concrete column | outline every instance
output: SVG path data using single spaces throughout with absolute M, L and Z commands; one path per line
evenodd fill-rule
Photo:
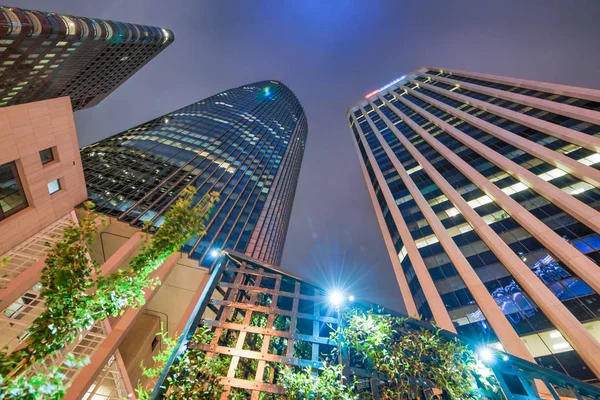
M 487 133 L 500 139 L 580 179 L 596 187 L 600 187 L 600 171 L 590 166 L 581 163 L 560 153 L 505 130 L 482 119 L 480 119 L 432 98 L 428 97 L 426 101 L 480 129 Z M 470 101 L 470 98 L 456 93 L 445 90 L 433 85 L 426 84 L 419 82 L 420 86 L 458 101 L 465 102 Z M 417 91 L 409 90 L 410 93 L 424 100 L 425 96 Z
M 600 293 L 600 269 L 595 263 L 533 215 L 517 202 L 436 139 L 421 129 L 423 139 L 442 155 L 501 207 L 535 238 L 579 276 L 598 293 Z M 403 104 L 417 112 L 425 118 L 446 130 L 452 131 L 459 136 L 460 132 L 433 115 L 394 93 L 397 99 Z M 390 109 L 403 115 L 396 107 L 386 101 Z
M 396 204 L 392 194 L 385 180 L 383 175 L 358 123 L 355 122 L 358 133 L 374 172 L 387 204 L 407 252 L 418 280 L 426 297 L 434 319 L 437 325 L 442 328 L 452 332 L 456 332 L 455 328 L 442 300 L 423 260 L 408 228 Z M 364 109 L 361 109 L 365 115 Z
M 600 344 L 569 311 L 564 305 L 510 248 L 459 194 L 445 180 L 442 176 L 414 146 L 402 134 L 397 137 L 406 148 L 459 211 L 479 236 L 502 263 L 526 292 L 530 296 L 596 375 L 600 377 Z M 398 109 L 386 101 L 386 105 L 393 111 L 418 134 L 426 140 L 431 139 L 430 135 Z M 474 183 L 479 185 L 489 181 L 472 169 L 466 175 Z M 453 163 L 459 164 L 465 169 L 464 161 L 460 160 L 455 154 L 447 149 L 441 153 L 446 157 L 451 158 Z
M 368 116 L 367 120 L 405 185 L 437 237 L 454 266 L 505 349 L 510 353 L 531 362 L 535 361 L 516 332 L 511 325 L 498 305 L 449 234 L 437 216 L 392 150 Z M 373 102 L 368 100 L 372 107 L 389 128 L 398 137 L 401 133 Z
M 545 121 L 508 109 L 491 104 L 469 97 L 465 99 L 469 99 L 464 102 L 478 107 L 509 120 L 511 120 L 544 133 L 588 149 L 595 152 L 600 152 L 600 138 L 580 132 L 549 122 Z M 408 88 L 403 87 L 406 91 Z M 418 82 L 420 87 L 421 82 Z
M 430 78 L 450 85 L 457 85 L 464 89 L 471 90 L 509 101 L 529 106 L 535 108 L 547 111 L 594 124 L 600 124 L 600 112 L 553 101 L 520 94 L 475 84 L 434 75 L 417 73 L 417 75 Z
M 438 118 L 442 128 L 450 135 L 523 183 L 527 186 L 553 203 L 594 231 L 600 232 L 600 214 L 593 208 L 550 183 L 542 179 L 530 171 L 486 146 L 473 138 Z M 450 110 L 456 110 L 452 107 L 442 107 L 442 103 L 413 90 L 407 90 L 411 95 L 453 114 Z M 514 134 L 509 134 L 514 136 L 513 140 L 520 143 L 524 151 L 530 153 L 528 147 L 534 143 Z M 587 166 L 591 170 L 600 178 L 600 171 Z M 418 112 L 413 103 L 403 103 Z M 466 114 L 459 111 L 457 117 L 462 118 L 462 114 Z M 503 131 L 498 127 L 494 127 L 496 132 Z M 544 149 L 555 154 L 559 154 L 548 149 Z M 575 162 L 585 168 L 585 165 Z
M 363 159 L 359 155 L 359 164 L 365 180 L 366 185 L 378 222 L 392 265 L 396 277 L 406 310 L 408 315 L 414 318 L 419 318 L 417 308 L 411 293 L 403 270 L 391 236 L 388 230 L 385 220 L 375 193 L 373 188 Z M 355 140 L 353 140 L 357 153 L 360 155 L 359 149 Z
M 600 102 L 600 90 L 550 83 L 522 79 L 514 78 L 509 78 L 487 74 L 468 72 L 455 69 L 441 68 L 425 66 L 426 69 L 448 72 L 474 78 L 507 85 L 521 87 L 551 93 L 577 98 Z

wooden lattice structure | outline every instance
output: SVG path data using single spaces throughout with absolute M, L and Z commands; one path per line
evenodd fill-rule
M 199 325 L 212 328 L 215 334 L 210 344 L 199 346 L 209 354 L 227 358 L 228 372 L 220 379 L 225 389 L 220 400 L 225 400 L 235 395 L 254 400 L 276 398 L 285 393 L 280 384 L 281 370 L 287 366 L 300 368 L 311 367 L 316 375 L 323 364 L 341 362 L 344 366 L 343 373 L 349 382 L 356 382 L 359 389 L 371 394 L 374 399 L 378 398 L 378 384 L 385 378 L 365 369 L 350 356 L 348 350 L 340 347 L 329 337 L 341 322 L 336 308 L 330 304 L 326 292 L 315 284 L 234 252 L 224 250 L 220 262 L 212 271 L 204 293 L 196 306 L 194 318 L 188 322 L 177 351 L 173 354 L 157 384 L 152 399 L 159 399 L 167 389 L 164 385 L 171 365 L 185 348 L 185 344 Z M 498 362 L 490 365 L 501 387 L 499 393 L 493 394 L 481 391 L 481 399 L 528 399 L 551 398 L 556 400 L 568 398 L 581 400 L 600 399 L 600 389 L 562 374 L 499 352 Z M 415 329 L 436 329 L 424 322 L 412 320 Z M 536 393 L 541 381 L 548 389 L 548 397 L 541 397 Z M 425 396 L 433 396 L 437 391 L 425 388 Z M 455 334 L 442 330 L 441 335 L 454 338 Z M 358 307 L 374 307 L 368 304 L 354 304 Z

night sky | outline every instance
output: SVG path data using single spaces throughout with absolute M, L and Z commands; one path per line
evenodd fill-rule
M 233 1 L 161 0 L 14 0 L 11 6 L 166 27 L 174 31 L 176 41 L 99 105 L 75 114 L 80 145 L 86 145 L 168 112 L 232 87 L 267 79 L 281 80 L 295 92 L 305 109 L 309 123 L 309 135 L 286 245 L 282 267 L 326 286 L 343 285 L 358 298 L 377 302 L 398 310 L 403 309 L 395 279 L 368 196 L 344 115 L 346 108 L 374 89 L 422 65 L 429 65 L 596 88 L 600 87 L 600 0 L 411 1 L 243 0 Z

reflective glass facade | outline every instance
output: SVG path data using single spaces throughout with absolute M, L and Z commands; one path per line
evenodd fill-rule
M 507 348 L 516 332 L 528 350 L 518 356 L 531 357 L 541 364 L 581 379 L 595 380 L 598 373 L 595 359 L 581 350 L 597 348 L 600 337 L 600 298 L 597 278 L 600 255 L 600 199 L 600 91 L 435 68 L 422 68 L 389 86 L 369 94 L 366 99 L 349 109 L 347 116 L 383 234 L 389 240 L 388 251 L 401 271 L 396 271 L 408 310 L 442 325 L 448 317 L 456 332 L 485 344 Z
M 162 216 L 185 187 L 192 185 L 198 189 L 197 199 L 212 191 L 220 192 L 220 201 L 216 206 L 207 228 L 209 232 L 200 240 L 193 238 L 183 249 L 203 265 L 210 266 L 216 259 L 213 250 L 230 248 L 275 265 L 279 264 L 281 258 L 307 135 L 307 121 L 303 109 L 292 91 L 278 81 L 263 81 L 228 90 L 145 123 L 82 149 L 82 157 L 88 193 L 97 206 L 97 210 L 137 226 L 148 222 L 157 227 L 162 223 Z
M 148 26 L 52 13 L 0 6 L 0 107 L 26 103 L 64 96 L 70 96 L 74 110 L 90 107 L 101 101 L 172 42 L 175 38 L 170 30 Z

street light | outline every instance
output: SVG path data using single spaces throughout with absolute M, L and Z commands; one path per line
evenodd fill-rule
M 210 252 L 210 256 L 214 258 L 217 258 L 220 254 L 220 249 L 214 249 Z
M 330 304 L 335 307 L 336 314 L 337 318 L 337 325 L 340 332 L 343 332 L 343 320 L 341 310 L 342 306 L 348 301 L 353 302 L 355 296 L 351 295 L 347 297 L 342 291 L 335 289 L 328 293 L 328 300 Z M 341 333 L 342 336 L 338 337 L 337 345 L 338 349 L 339 359 L 339 364 L 343 372 L 340 375 L 340 383 L 343 385 L 345 373 L 344 374 L 343 357 L 344 359 L 343 353 L 346 351 L 342 348 L 341 344 L 343 340 L 343 333 Z
M 344 300 L 344 295 L 341 291 L 337 290 L 333 290 L 329 295 L 329 302 L 334 306 L 337 308 L 341 306 L 343 304 Z
M 483 361 L 491 361 L 493 358 L 493 354 L 490 349 L 486 348 L 483 348 L 479 350 L 479 355 Z

